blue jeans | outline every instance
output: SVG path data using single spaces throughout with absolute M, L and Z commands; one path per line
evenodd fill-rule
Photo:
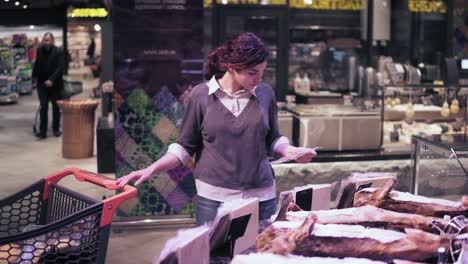
M 216 201 L 202 197 L 197 194 L 196 213 L 196 222 L 197 226 L 203 225 L 204 223 L 212 221 L 215 217 L 217 213 L 218 208 L 221 206 L 222 202 Z M 259 204 L 259 221 L 267 219 L 271 217 L 275 213 L 276 209 L 276 199 L 273 199 L 265 201 L 261 201 Z

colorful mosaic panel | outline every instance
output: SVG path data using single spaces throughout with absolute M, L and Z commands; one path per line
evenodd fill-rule
M 190 170 L 185 167 L 179 167 L 169 170 L 168 173 L 169 175 L 173 181 L 179 183 L 183 181 L 191 172 Z
M 177 101 L 171 106 L 169 113 L 167 113 L 167 117 L 174 123 L 177 128 L 180 128 L 182 124 L 183 118 L 185 112 L 185 108 Z
M 114 48 L 114 74 L 116 98 L 122 98 L 116 101 L 117 111 L 115 120 L 116 132 L 116 169 L 117 177 L 121 177 L 132 171 L 142 168 L 164 155 L 169 144 L 175 142 L 185 111 L 182 103 L 188 94 L 187 90 L 203 81 L 202 73 L 193 74 L 193 69 L 201 69 L 203 58 L 203 2 L 199 0 L 185 1 L 183 10 L 161 9 L 142 9 L 128 4 L 128 0 L 113 0 L 115 23 L 120 26 L 115 27 L 114 42 L 118 44 Z M 142 216 L 193 212 L 194 179 L 189 169 L 185 171 L 178 171 L 144 183 L 138 187 L 138 203 L 132 203 L 126 208 L 124 214 Z M 159 180 L 158 185 L 153 185 Z
M 141 117 L 144 117 L 145 109 L 149 104 L 150 106 L 150 98 L 148 97 L 143 89 L 139 88 L 140 89 L 135 89 L 129 96 L 126 100 L 128 104 L 129 108 L 130 108 Z
M 116 169 L 117 177 L 123 176 L 133 171 L 145 168 L 166 153 L 168 145 L 176 140 L 178 132 L 176 123 L 182 121 L 184 108 L 176 99 L 172 99 L 168 94 L 168 90 L 162 89 L 161 93 L 169 97 L 169 100 L 150 100 L 143 89 L 135 89 L 121 105 L 116 114 L 115 130 L 116 140 Z M 158 175 L 151 180 L 139 186 L 138 202 L 133 201 L 125 205 L 125 210 L 121 210 L 121 214 L 128 216 L 172 214 L 178 213 L 193 214 L 193 198 L 196 193 L 193 175 L 190 169 L 185 167 L 180 167 Z M 158 106 L 166 112 L 159 112 Z M 159 98 L 158 94 L 153 98 Z M 160 105 L 155 105 L 156 101 Z
M 188 197 L 186 193 L 179 187 L 178 186 L 175 190 L 170 193 L 166 200 L 170 203 L 171 207 L 174 208 L 175 211 L 179 213 L 186 205 L 188 203 L 192 200 Z
M 138 209 L 138 215 L 149 215 L 174 214 L 177 212 L 169 204 L 165 198 L 153 188 L 150 182 L 145 182 L 139 186 L 139 190 L 138 194 L 140 201 Z
M 119 177 L 126 175 L 130 173 L 135 170 L 135 169 L 131 167 L 128 163 L 124 161 L 124 162 L 121 163 L 120 166 L 116 167 L 116 175 Z
M 145 135 L 147 136 L 145 137 L 144 137 L 140 143 L 142 148 L 143 149 L 145 153 L 147 153 L 149 157 L 155 161 L 157 159 L 164 155 L 167 150 L 167 147 L 156 137 L 150 132 L 152 131 L 146 131 Z
M 161 119 L 165 117 L 162 113 L 156 112 L 153 106 L 152 105 L 148 105 L 144 110 L 142 120 L 147 127 L 152 128 L 156 126 L 160 121 Z
M 172 140 L 178 134 L 177 129 L 175 126 L 167 117 L 163 116 L 160 120 L 153 128 L 152 133 L 164 143 L 166 144 Z
M 166 87 L 162 87 L 164 88 L 159 93 L 154 96 L 152 100 L 154 105 L 156 109 L 168 117 L 174 124 L 178 128 L 180 128 L 184 114 L 185 110 L 183 106 L 171 93 Z
M 172 191 L 177 187 L 177 184 L 173 181 L 171 179 L 166 173 L 160 173 L 162 174 L 158 174 L 152 182 L 154 189 L 158 191 L 163 197 L 167 199 L 167 198 Z
M 166 86 L 164 86 L 159 93 L 156 94 L 152 99 L 152 101 L 157 110 L 158 111 L 164 113 L 169 113 L 171 107 L 177 100 L 172 94 Z
M 121 166 L 123 163 L 124 162 L 125 162 L 123 157 L 119 154 L 121 153 L 115 153 L 115 167 L 117 167 L 117 168 Z
M 116 138 L 115 144 L 117 149 L 119 150 L 118 152 L 118 156 L 120 156 L 125 160 L 131 156 L 133 155 L 133 153 L 137 152 L 138 145 L 136 143 L 127 133 L 122 133 L 120 137 Z

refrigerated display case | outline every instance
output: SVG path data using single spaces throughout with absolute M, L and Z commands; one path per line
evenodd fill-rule
M 414 194 L 457 201 L 464 195 L 468 194 L 468 143 L 466 134 L 437 134 L 423 137 L 419 136 L 413 136 L 411 140 L 412 156 L 411 178 L 412 190 Z
M 322 146 L 324 151 L 369 150 L 379 150 L 381 155 L 406 155 L 409 159 L 411 152 L 411 136 L 426 136 L 434 134 L 441 134 L 448 135 L 466 132 L 468 88 L 458 88 L 429 84 L 390 86 L 391 85 L 381 86 L 374 84 L 369 88 L 375 96 L 364 97 L 354 97 L 326 91 L 296 93 L 297 106 L 289 111 L 294 113 L 293 138 L 295 145 L 309 147 Z M 347 102 L 346 97 L 351 97 L 351 103 Z M 347 140 L 352 143 L 347 144 Z
M 466 119 L 466 108 L 467 92 L 464 87 L 463 89 L 451 88 L 441 85 L 423 84 L 416 85 L 384 86 L 381 103 L 383 106 L 383 150 L 390 152 L 410 152 L 410 147 L 413 135 L 422 136 L 428 136 L 434 134 L 449 134 L 465 133 Z
M 321 105 L 298 105 L 292 112 L 294 113 L 293 126 L 293 137 L 294 145 L 302 147 L 321 147 L 320 151 L 368 150 L 373 150 L 380 149 L 381 143 L 381 111 L 377 108 L 366 110 L 356 106 L 346 106 L 334 104 L 330 105 L 323 104 Z
M 278 125 L 281 136 L 282 135 L 286 137 L 291 140 L 292 140 L 293 136 L 293 114 L 281 108 L 278 108 Z
M 323 90 L 333 92 L 347 93 L 356 90 L 355 79 L 357 68 L 361 59 L 360 51 L 361 45 L 359 38 L 360 28 L 348 27 L 326 26 L 295 26 L 290 29 L 289 62 L 289 86 L 297 88 L 296 80 L 298 76 L 301 80 L 307 76 L 310 81 L 310 85 L 303 85 L 299 89 L 303 92 L 315 91 L 316 92 Z

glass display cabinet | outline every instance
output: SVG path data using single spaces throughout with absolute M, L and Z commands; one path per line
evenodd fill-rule
M 460 133 L 465 133 L 466 117 L 466 95 L 465 88 L 459 89 L 443 87 L 444 86 L 417 84 L 419 85 L 385 86 L 383 90 L 383 94 L 381 103 L 384 107 L 382 116 L 383 120 L 383 142 L 382 147 L 385 152 L 401 152 L 410 153 L 411 149 L 412 136 L 417 135 L 422 137 L 437 134 L 444 134 L 448 135 Z
M 296 146 L 307 147 L 315 147 L 320 146 L 322 151 L 328 151 L 375 150 L 380 149 L 381 143 L 381 111 L 376 105 L 374 100 L 366 100 L 365 102 L 347 105 L 341 104 L 298 104 L 295 108 L 290 111 L 293 113 L 293 141 Z
M 412 158 L 411 177 L 411 189 L 414 194 L 419 195 L 436 198 L 441 198 L 451 200 L 459 200 L 464 195 L 468 194 L 468 143 L 466 134 L 439 134 L 423 137 L 414 135 L 411 139 Z
M 296 26 L 290 30 L 289 61 L 289 86 L 294 88 L 294 90 L 318 91 L 322 90 L 334 92 L 352 92 L 355 88 L 354 80 L 356 71 L 359 64 L 360 58 L 359 52 L 360 46 L 359 38 L 354 35 L 359 35 L 359 31 L 352 28 L 326 27 L 315 26 L 301 27 Z M 302 80 L 301 84 L 297 85 L 298 78 Z M 310 80 L 305 84 L 304 79 Z

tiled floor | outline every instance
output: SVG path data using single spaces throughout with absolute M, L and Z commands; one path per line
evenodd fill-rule
M 97 163 L 96 156 L 82 159 L 63 159 L 61 138 L 53 137 L 50 130 L 48 139 L 38 141 L 34 135 L 32 128 L 34 116 L 38 108 L 38 101 L 35 90 L 32 95 L 21 96 L 18 104 L 8 105 L 0 105 L 0 199 L 17 192 L 23 188 L 50 174 L 68 167 L 75 167 L 95 172 L 97 171 Z M 119 232 L 112 231 L 110 237 L 106 263 L 116 264 L 121 263 L 152 263 L 155 256 L 159 254 L 167 239 L 175 234 L 176 230 L 170 228 L 162 230 L 151 230 L 153 229 L 140 230 L 126 229 Z M 83 194 L 99 199 L 114 193 L 90 184 L 77 183 L 74 179 L 65 179 L 61 184 Z M 86 78 L 84 82 L 84 92 L 74 98 L 76 99 L 89 97 L 91 88 L 97 85 L 97 80 Z M 100 115 L 100 109 L 96 110 L 96 115 Z M 114 177 L 113 173 L 105 176 Z

